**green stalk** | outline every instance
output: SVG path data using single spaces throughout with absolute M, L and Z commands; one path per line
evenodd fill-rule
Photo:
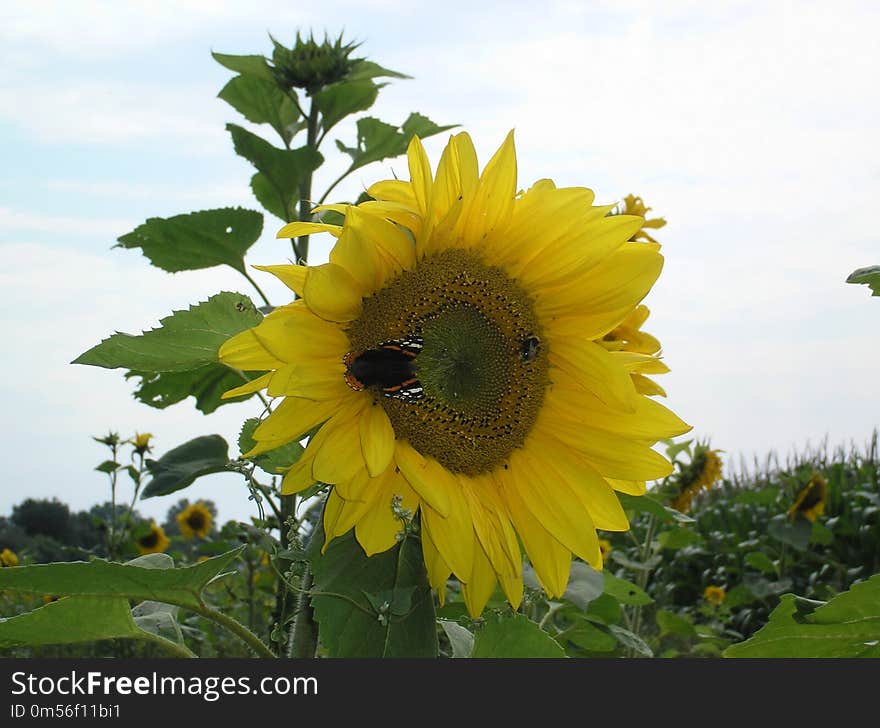
M 244 625 L 232 618 L 204 604 L 202 607 L 193 611 L 204 617 L 221 625 L 237 636 L 244 642 L 260 657 L 264 657 L 275 658 L 276 656 L 268 646 L 256 635 Z
M 312 585 L 312 572 L 307 564 L 301 583 L 302 590 L 299 595 L 296 615 L 291 633 L 288 657 L 293 658 L 314 658 L 317 647 L 317 626 L 314 619 L 310 590 Z
M 300 189 L 299 221 L 309 221 L 311 217 L 312 172 L 308 172 L 303 178 Z M 319 111 L 316 104 L 312 100 L 307 123 L 307 136 L 306 145 L 317 150 L 317 135 Z M 292 241 L 297 264 L 307 264 L 309 247 L 309 235 L 304 235 Z

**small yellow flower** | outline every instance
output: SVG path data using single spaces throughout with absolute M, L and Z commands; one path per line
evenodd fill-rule
M 148 533 L 136 540 L 135 544 L 140 554 L 142 555 L 165 552 L 171 543 L 164 531 L 162 527 L 153 522 Z
M 136 431 L 134 438 L 127 440 L 127 442 L 133 445 L 136 452 L 142 455 L 151 451 L 150 441 L 153 437 L 152 433 L 137 433 Z
M 5 547 L 0 554 L 0 567 L 14 567 L 18 565 L 19 561 L 17 554 Z
M 610 553 L 613 549 L 611 543 L 607 539 L 603 539 L 599 538 L 599 547 L 601 555 L 603 562 L 605 561 Z
M 210 533 L 213 517 L 209 509 L 200 501 L 189 506 L 175 517 L 183 537 L 188 540 L 194 537 L 205 538 Z
M 710 585 L 705 588 L 703 595 L 704 599 L 710 604 L 714 606 L 718 606 L 723 603 L 726 597 L 726 592 L 723 587 Z
M 648 218 L 646 213 L 653 208 L 646 206 L 641 197 L 630 194 L 626 196 L 620 206 L 620 214 L 635 215 L 645 218 L 640 230 L 633 235 L 630 239 L 632 241 L 645 241 L 651 243 L 657 242 L 645 229 L 658 229 L 666 225 L 666 220 L 663 218 Z
M 48 604 L 59 600 L 58 596 L 46 594 L 42 596 L 42 600 L 44 604 Z
M 799 515 L 814 523 L 817 517 L 824 513 L 827 497 L 827 483 L 824 477 L 818 473 L 814 473 L 807 485 L 802 488 L 797 495 L 794 503 L 788 512 L 789 518 L 793 522 Z

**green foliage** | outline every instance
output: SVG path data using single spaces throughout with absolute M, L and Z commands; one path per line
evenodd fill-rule
M 126 372 L 125 379 L 134 378 L 140 381 L 133 393 L 134 397 L 144 404 L 162 410 L 191 396 L 195 398 L 195 407 L 205 414 L 210 414 L 223 405 L 246 400 L 252 395 L 243 395 L 232 398 L 222 399 L 222 395 L 227 391 L 243 384 L 243 375 L 219 364 L 210 364 L 192 370 L 183 372 L 152 372 L 132 371 Z M 249 376 L 256 378 L 262 374 L 251 372 Z
M 321 642 L 330 657 L 436 657 L 438 652 L 434 605 L 417 539 L 407 537 L 391 550 L 367 558 L 352 532 L 334 539 L 322 555 L 323 531 L 319 526 L 317 532 L 312 535 L 308 553 L 314 574 L 314 585 L 312 603 L 321 632 Z
M 273 450 L 251 458 L 255 465 L 269 475 L 278 475 L 281 470 L 286 469 L 298 461 L 304 449 L 298 442 L 294 441 Z M 243 424 L 238 440 L 238 447 L 243 454 L 255 447 L 257 443 L 252 437 L 253 433 L 260 423 L 259 418 L 248 418 Z
M 150 218 L 131 232 L 118 238 L 118 247 L 129 248 L 140 248 L 153 265 L 169 272 L 203 269 L 225 264 L 240 272 L 245 270 L 244 257 L 247 251 L 260 237 L 263 226 L 263 216 L 259 212 L 238 208 L 223 208 L 178 215 L 168 218 Z
M 854 270 L 847 278 L 845 282 L 856 284 L 867 284 L 872 291 L 872 296 L 880 296 L 880 265 L 875 265 Z
M 476 633 L 472 655 L 473 658 L 558 658 L 565 657 L 565 653 L 561 646 L 535 623 L 523 615 L 515 614 L 496 620 L 487 620 L 481 629 Z
M 816 602 L 800 599 L 791 593 L 783 596 L 780 603 L 770 616 L 769 622 L 750 639 L 742 643 L 728 647 L 723 654 L 727 657 L 849 658 L 860 657 L 880 657 L 880 575 L 875 575 L 867 581 L 859 583 L 818 607 Z
M 142 497 L 145 498 L 170 494 L 186 487 L 202 476 L 225 471 L 229 463 L 228 444 L 220 435 L 208 435 L 195 438 L 169 451 L 157 460 L 147 459 L 146 464 L 152 478 L 143 489 Z
M 258 124 L 269 124 L 287 144 L 302 127 L 296 123 L 301 119 L 298 108 L 291 99 L 283 93 L 273 81 L 251 75 L 240 75 L 231 79 L 217 96 L 227 102 L 249 121 Z
M 161 327 L 136 335 L 117 332 L 77 358 L 72 363 L 111 368 L 124 368 L 136 371 L 163 372 L 189 372 L 218 362 L 218 350 L 223 343 L 233 335 L 258 324 L 262 318 L 248 297 L 238 293 L 220 293 L 186 310 L 175 311 L 172 315 L 160 320 Z

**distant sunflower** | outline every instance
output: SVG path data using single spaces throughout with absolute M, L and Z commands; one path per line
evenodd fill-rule
M 171 543 L 169 538 L 166 535 L 162 527 L 153 522 L 150 527 L 150 531 L 143 536 L 136 539 L 135 544 L 138 550 L 141 555 L 156 553 L 162 553 L 166 551 Z
M 644 218 L 641 228 L 629 239 L 635 241 L 641 240 L 653 243 L 657 242 L 646 230 L 653 229 L 658 229 L 668 224 L 664 218 L 649 218 L 647 214 L 652 208 L 646 206 L 641 197 L 630 194 L 626 196 L 616 211 L 620 214 L 635 215 Z
M 614 354 L 629 372 L 636 390 L 641 394 L 666 396 L 665 390 L 646 375 L 667 373 L 669 369 L 660 359 L 661 344 L 655 337 L 641 329 L 651 312 L 646 305 L 640 304 L 617 326 L 605 335 L 598 343 Z
M 690 510 L 693 500 L 701 491 L 710 489 L 723 476 L 723 465 L 719 454 L 721 450 L 710 449 L 705 445 L 698 445 L 695 449 L 692 462 L 682 471 L 679 482 L 679 493 L 672 503 L 672 507 L 684 513 Z
M 726 592 L 724 588 L 719 586 L 710 585 L 705 588 L 703 596 L 708 603 L 714 606 L 719 606 L 726 598 Z
M 798 493 L 794 503 L 788 512 L 790 520 L 794 521 L 797 517 L 801 516 L 811 522 L 815 522 L 816 518 L 824 512 L 827 499 L 827 482 L 823 476 L 818 473 L 814 473 L 807 484 Z
M 211 530 L 213 519 L 213 515 L 206 505 L 201 502 L 197 502 L 188 506 L 175 517 L 182 536 L 186 539 L 191 539 L 195 537 L 203 538 L 207 537 Z
M 128 441 L 141 456 L 151 451 L 151 446 L 150 444 L 153 437 L 152 433 L 135 433 L 134 437 Z
M 19 561 L 17 554 L 8 548 L 4 548 L 0 553 L 0 567 L 14 567 L 18 565 Z
M 627 242 L 643 225 L 642 217 L 608 214 L 613 206 L 593 206 L 593 192 L 585 188 L 559 188 L 545 178 L 519 194 L 513 136 L 508 137 L 480 174 L 471 138 L 465 133 L 452 136 L 434 174 L 420 140 L 413 138 L 408 151 L 410 181 L 386 180 L 367 189 L 372 199 L 357 206 L 326 206 L 345 215 L 343 226 L 298 221 L 281 228 L 279 238 L 327 231 L 338 238 L 327 264 L 265 266 L 301 298 L 274 310 L 256 327 L 233 337 L 220 348 L 221 361 L 236 369 L 269 372 L 223 396 L 232 397 L 264 388 L 283 401 L 253 433 L 257 445 L 247 456 L 269 451 L 318 427 L 300 460 L 284 475 L 283 493 L 298 493 L 317 481 L 334 485 L 324 507 L 325 544 L 352 529 L 368 556 L 386 550 L 398 543 L 402 513 L 418 514 L 422 548 L 430 582 L 442 596 L 450 573 L 459 579 L 469 614 L 479 615 L 498 582 L 510 603 L 517 607 L 523 592 L 520 540 L 546 593 L 558 597 L 566 589 L 572 553 L 598 569 L 603 565 L 596 528 L 621 532 L 630 526 L 614 490 L 642 495 L 646 482 L 671 473 L 671 463 L 651 448 L 653 444 L 691 429 L 679 417 L 638 391 L 626 363 L 629 352 L 611 352 L 597 342 L 629 317 L 659 276 L 663 261 L 657 244 Z
M 599 543 L 600 553 L 602 558 L 603 564 L 606 560 L 613 549 L 612 544 L 606 539 L 599 538 Z

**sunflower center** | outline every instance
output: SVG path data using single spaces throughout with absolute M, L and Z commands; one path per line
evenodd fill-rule
M 145 548 L 151 548 L 155 547 L 158 543 L 158 539 L 159 535 L 157 531 L 154 530 L 142 537 L 139 541 L 140 545 Z
M 205 518 L 203 514 L 199 512 L 192 512 L 187 519 L 188 526 L 194 531 L 201 531 L 205 526 Z
M 485 265 L 476 253 L 462 250 L 448 250 L 422 259 L 413 269 L 400 274 L 379 291 L 364 300 L 362 316 L 347 331 L 354 350 L 365 351 L 388 341 L 421 338 L 422 347 L 413 364 L 424 393 L 420 399 L 379 397 L 398 438 L 407 440 L 419 453 L 433 457 L 450 471 L 473 475 L 488 472 L 505 460 L 514 449 L 522 445 L 540 410 L 548 380 L 547 350 L 541 341 L 541 329 L 532 302 L 522 288 L 501 269 Z

